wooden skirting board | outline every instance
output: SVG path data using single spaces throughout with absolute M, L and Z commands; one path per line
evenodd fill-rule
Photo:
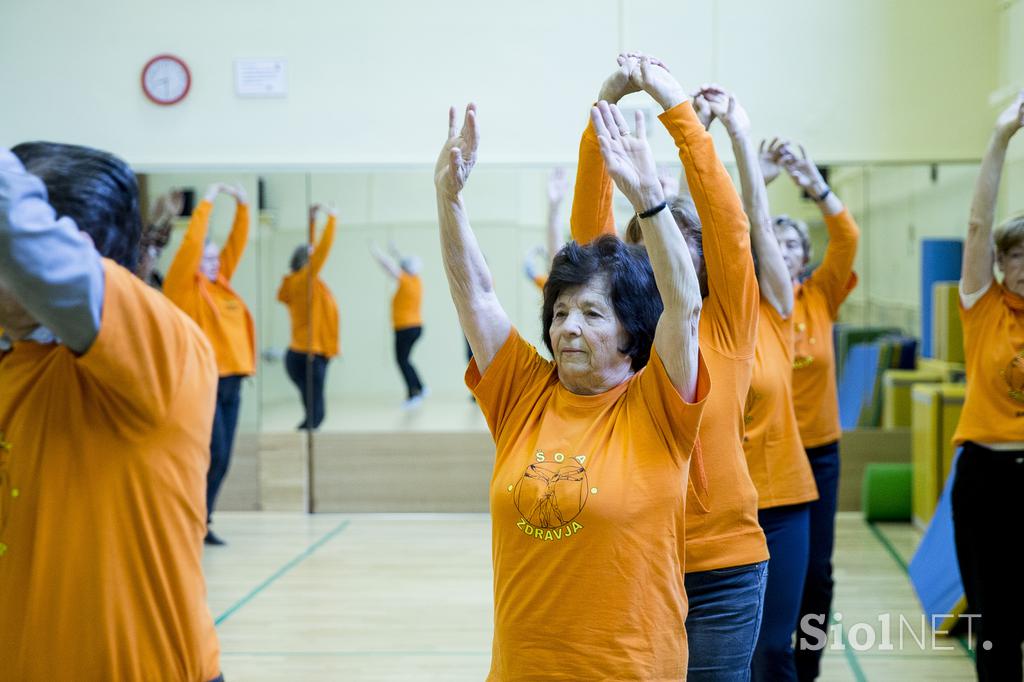
M 316 433 L 314 453 L 314 511 L 327 512 L 486 512 L 494 452 L 494 445 L 488 433 L 460 432 L 401 432 L 363 433 Z M 231 467 L 216 508 L 223 510 L 306 511 L 306 436 L 300 433 L 239 434 Z M 910 462 L 910 429 L 859 429 L 845 432 L 840 445 L 841 461 L 839 510 L 855 511 L 861 508 L 861 486 L 865 465 L 874 462 Z

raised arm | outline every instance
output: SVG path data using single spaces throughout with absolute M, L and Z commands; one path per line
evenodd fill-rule
M 220 253 L 220 271 L 226 279 L 231 280 L 247 246 L 250 226 L 250 217 L 246 194 L 241 185 L 223 185 L 223 192 L 235 198 L 236 202 L 236 210 L 231 232 Z
M 685 171 L 686 182 L 701 221 L 703 249 L 708 288 L 703 314 L 712 320 L 713 330 L 704 340 L 717 346 L 719 350 L 735 357 L 749 357 L 754 351 L 758 310 L 758 289 L 752 260 L 748 220 L 730 177 L 717 155 L 712 138 L 688 101 L 685 91 L 666 68 L 645 56 L 634 75 L 643 88 L 665 111 L 658 117 L 673 138 Z
M 616 235 L 613 208 L 613 182 L 607 171 L 592 122 L 589 118 L 580 143 L 577 173 L 570 219 L 572 238 L 579 243 L 585 244 L 605 234 Z M 639 90 L 629 76 L 638 63 L 636 58 L 621 53 L 617 58 L 618 67 L 603 83 L 599 91 L 598 100 L 615 105 L 623 96 Z
M 962 292 L 967 295 L 974 294 L 989 285 L 993 280 L 994 250 L 992 232 L 997 197 L 1008 144 L 1013 135 L 1024 125 L 1024 92 L 1021 92 L 1014 100 L 998 117 L 980 168 L 971 205 L 967 238 L 964 249 L 962 263 Z
M 758 282 L 761 296 L 776 309 L 783 318 L 788 318 L 792 313 L 794 297 L 791 279 L 773 230 L 766 186 L 758 151 L 754 146 L 750 133 L 751 126 L 749 117 L 734 95 L 723 90 L 717 86 L 702 88 L 703 98 L 707 101 L 714 116 L 720 120 L 728 132 L 739 172 L 744 211 L 749 219 L 752 246 L 759 263 Z
M 636 118 L 636 135 L 631 135 L 617 106 L 601 102 L 592 109 L 592 119 L 609 173 L 636 210 L 663 306 L 663 311 L 655 331 L 654 346 L 674 386 L 684 400 L 691 402 L 695 399 L 698 368 L 698 332 L 701 303 L 700 287 L 688 248 L 665 203 L 665 199 L 646 134 L 643 116 L 638 112 Z
M 310 259 L 310 265 L 311 271 L 314 277 L 318 276 L 324 265 L 331 251 L 336 233 L 337 213 L 335 208 L 332 207 L 327 210 L 328 216 L 324 229 L 312 252 Z
M 400 267 L 385 254 L 381 250 L 375 242 L 371 242 L 370 247 L 371 253 L 382 269 L 394 279 L 398 279 L 401 274 Z
M 218 194 L 226 190 L 222 183 L 215 183 L 209 187 L 203 199 L 194 209 L 185 235 L 165 275 L 164 282 L 164 293 L 173 300 L 181 293 L 190 288 L 198 272 L 202 260 L 213 202 Z
M 454 107 L 450 108 L 448 139 L 442 149 L 435 168 L 435 179 L 442 255 L 451 294 L 463 330 L 471 347 L 479 372 L 483 375 L 510 334 L 512 327 L 511 321 L 497 298 L 492 277 L 469 222 L 461 194 L 476 161 L 479 139 L 475 105 L 469 104 L 466 109 L 462 130 L 457 129 Z
M 547 250 L 547 264 L 548 268 L 556 253 L 562 248 L 564 241 L 561 224 L 562 208 L 568 189 L 568 181 L 565 169 L 560 167 L 553 169 L 547 185 L 548 207 L 548 214 L 546 238 Z
M 795 184 L 814 199 L 821 212 L 829 234 L 829 239 L 822 262 L 810 277 L 824 292 L 831 308 L 831 316 L 836 318 L 840 305 L 856 282 L 853 271 L 860 235 L 858 226 L 837 195 L 833 192 L 804 148 L 798 145 L 799 156 L 790 143 L 785 143 L 780 154 L 781 164 Z
M 74 221 L 67 217 L 59 218 L 48 202 L 46 188 L 39 178 L 26 172 L 20 160 L 4 148 L 0 153 L 0 285 L 36 322 L 45 326 L 63 341 L 66 346 L 77 353 L 87 352 L 99 334 L 104 292 L 104 276 L 101 258 L 88 237 L 79 231 Z M 5 331 L 14 338 L 32 330 L 9 328 Z M 9 313 L 0 304 L 0 317 Z M 0 326 L 12 324 L 0 318 Z

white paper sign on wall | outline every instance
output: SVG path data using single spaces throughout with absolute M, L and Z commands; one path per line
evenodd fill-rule
M 235 59 L 235 77 L 236 95 L 243 97 L 285 97 L 287 93 L 286 60 L 282 59 Z

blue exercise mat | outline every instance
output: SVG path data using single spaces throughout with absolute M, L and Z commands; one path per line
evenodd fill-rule
M 950 620 L 944 617 L 958 612 L 964 599 L 964 592 L 958 566 L 954 534 L 951 498 L 957 463 L 960 453 L 958 448 L 951 471 L 946 481 L 937 507 L 921 542 L 908 567 L 910 579 L 925 614 L 929 616 L 931 624 Z
M 854 344 L 849 350 L 837 388 L 841 426 L 843 430 L 857 429 L 862 411 L 872 400 L 880 353 L 880 345 L 876 343 Z

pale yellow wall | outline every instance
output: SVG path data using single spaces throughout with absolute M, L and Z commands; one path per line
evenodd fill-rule
M 988 116 L 983 104 L 996 84 L 998 16 L 994 0 L 780 0 L 756 3 L 748 0 L 524 0 L 514 3 L 451 0 L 444 2 L 334 2 L 327 0 L 144 3 L 114 0 L 97 3 L 37 0 L 3 3 L 0 16 L 0 93 L 0 145 L 39 137 L 87 143 L 119 152 L 138 167 L 283 165 L 305 169 L 317 165 L 432 162 L 444 133 L 446 106 L 474 99 L 479 103 L 486 162 L 571 163 L 587 108 L 620 48 L 645 49 L 663 57 L 686 87 L 717 80 L 739 92 L 754 116 L 759 134 L 782 133 L 805 141 L 821 161 L 976 157 Z M 149 103 L 140 92 L 139 73 L 148 58 L 165 51 L 183 56 L 193 69 L 193 90 L 183 103 L 166 109 Z M 233 59 L 240 57 L 282 57 L 288 60 L 289 93 L 286 99 L 239 99 L 233 93 Z M 673 158 L 667 137 L 656 138 L 659 158 Z

